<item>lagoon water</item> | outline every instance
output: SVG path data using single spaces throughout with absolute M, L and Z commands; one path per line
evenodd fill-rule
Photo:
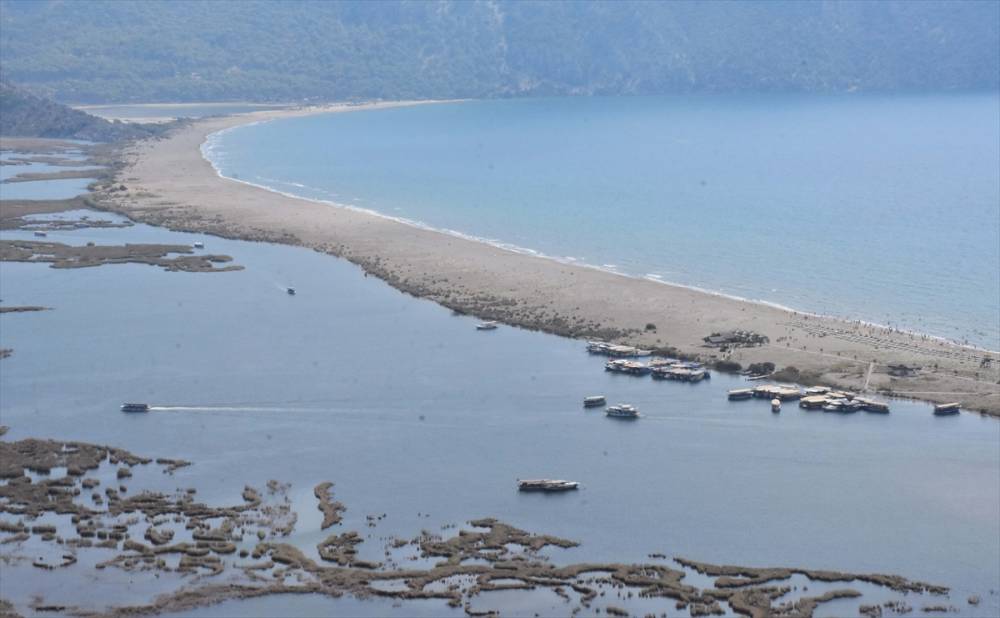
M 28 165 L 0 165 L 0 199 L 61 199 L 70 198 L 86 192 L 88 185 L 94 180 L 86 178 L 60 179 L 26 182 L 3 182 L 21 173 L 52 173 L 83 170 L 94 168 L 61 166 L 38 163 Z M 31 156 L 9 151 L 0 153 L 0 161 L 19 157 Z M 58 156 L 69 159 L 83 159 L 82 155 L 71 151 Z
M 804 310 L 888 324 L 1000 350 L 1000 97 L 996 94 L 814 97 L 810 96 L 585 98 L 479 101 L 287 119 L 234 129 L 213 137 L 205 149 L 222 174 L 300 196 L 345 204 L 565 259 Z
M 489 515 L 526 529 L 582 541 L 580 548 L 547 552 L 556 561 L 647 561 L 650 551 L 718 563 L 884 572 L 954 586 L 949 600 L 964 616 L 1000 613 L 1000 498 L 1000 423 L 974 414 L 937 419 L 926 404 L 894 400 L 889 416 L 822 414 L 788 406 L 775 416 L 765 401 L 727 402 L 724 391 L 746 383 L 718 373 L 708 383 L 690 385 L 608 374 L 579 342 L 511 328 L 479 333 L 474 320 L 398 292 L 343 261 L 303 249 L 136 227 L 50 232 L 47 240 L 66 243 L 205 242 L 206 251 L 229 254 L 247 270 L 227 273 L 171 273 L 139 264 L 62 271 L 32 264 L 0 263 L 0 297 L 5 305 L 45 305 L 54 310 L 1 316 L 0 345 L 15 351 L 0 363 L 0 422 L 12 428 L 4 440 L 39 437 L 113 444 L 145 456 L 183 458 L 195 463 L 170 477 L 154 472 L 145 478 L 166 488 L 195 486 L 207 503 L 236 504 L 244 484 L 261 487 L 271 478 L 289 482 L 300 520 L 290 540 L 314 556 L 316 543 L 325 537 L 311 489 L 320 481 L 334 480 L 336 497 L 348 506 L 342 530 L 368 531 L 362 557 L 380 559 L 380 536 L 405 536 Z M 60 586 L 28 567 L 4 567 L 7 586 L 54 601 L 141 602 L 140 585 L 121 586 L 128 576 L 111 569 L 95 581 L 81 564 L 53 573 Z M 389 602 L 290 596 L 228 603 L 188 615 L 329 615 L 463 614 L 436 602 L 397 606 Z M 636 422 L 616 422 L 580 406 L 583 396 L 596 393 L 637 405 L 645 416 Z M 581 491 L 557 496 L 518 494 L 514 479 L 545 475 L 582 481 Z M 497 598 L 506 614 L 562 613 L 561 599 L 531 596 Z M 131 399 L 174 409 L 124 416 L 117 405 Z M 816 615 L 857 615 L 857 599 L 822 605 Z M 639 610 L 676 613 L 671 602 L 645 600 Z M 366 528 L 365 514 L 388 514 L 374 529 Z M 909 596 L 914 608 L 940 600 Z M 32 238 L 24 231 L 0 233 L 0 238 Z M 975 609 L 964 602 L 973 593 L 984 599 Z

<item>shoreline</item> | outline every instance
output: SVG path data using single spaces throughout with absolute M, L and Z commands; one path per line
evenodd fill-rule
M 306 197 L 265 185 L 224 175 L 206 154 L 205 147 L 213 136 L 225 133 L 233 129 L 257 125 L 267 120 L 238 125 L 208 134 L 200 150 L 202 156 L 212 167 L 220 179 L 246 185 L 291 199 L 302 200 L 353 211 L 420 229 L 479 243 L 508 252 L 552 261 L 559 264 L 588 268 L 607 274 L 664 285 L 744 303 L 766 307 L 813 318 L 852 323 L 902 334 L 915 336 L 979 353 L 1000 355 L 1000 350 L 994 350 L 974 344 L 960 342 L 944 336 L 903 328 L 898 328 L 870 320 L 849 318 L 799 309 L 773 301 L 744 297 L 717 290 L 666 280 L 651 274 L 638 275 L 618 271 L 611 265 L 598 265 L 576 259 L 551 255 L 531 248 L 482 237 L 452 229 L 436 227 L 421 221 L 386 214 L 373 209 L 361 207 L 332 200 Z
M 451 229 L 436 227 L 421 221 L 391 215 L 371 209 L 326 199 L 306 197 L 266 185 L 224 175 L 205 150 L 210 148 L 209 139 L 237 128 L 247 127 L 271 121 L 270 119 L 233 126 L 208 134 L 200 150 L 202 156 L 212 167 L 220 179 L 238 183 L 266 191 L 287 198 L 307 201 L 352 211 L 384 219 L 423 230 L 451 236 L 517 254 L 550 260 L 559 264 L 588 268 L 612 275 L 620 276 L 635 280 L 642 280 L 749 304 L 758 305 L 812 318 L 836 320 L 923 338 L 962 348 L 973 352 L 1000 355 L 1000 351 L 969 343 L 963 343 L 947 337 L 904 328 L 898 328 L 865 319 L 853 319 L 794 308 L 774 301 L 744 297 L 717 290 L 666 280 L 658 276 L 649 274 L 640 275 L 622 272 L 611 265 L 598 265 L 576 259 L 547 254 L 538 250 Z
M 128 186 L 126 191 L 111 192 L 99 185 L 93 195 L 98 207 L 119 212 L 136 220 L 185 231 L 205 232 L 227 237 L 298 245 L 345 258 L 400 290 L 455 310 L 513 325 L 576 338 L 604 338 L 716 361 L 724 358 L 717 348 L 707 348 L 701 339 L 713 333 L 743 328 L 769 336 L 769 346 L 735 349 L 725 358 L 744 364 L 768 361 L 797 368 L 805 381 L 858 390 L 868 381 L 869 369 L 902 364 L 922 367 L 915 376 L 903 378 L 875 370 L 868 391 L 941 403 L 960 397 L 964 407 L 1000 416 L 1000 354 L 922 334 L 781 308 L 765 301 L 756 301 L 555 258 L 446 230 L 331 201 L 303 198 L 242 180 L 224 177 L 203 154 L 210 135 L 240 126 L 287 117 L 433 103 L 429 101 L 380 103 L 263 111 L 195 121 L 161 138 L 135 143 L 124 148 L 114 183 Z M 990 368 L 979 366 L 984 357 L 992 359 Z

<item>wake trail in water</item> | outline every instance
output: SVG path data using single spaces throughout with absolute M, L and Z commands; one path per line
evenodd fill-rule
M 333 409 L 321 408 L 270 407 L 256 406 L 222 406 L 215 405 L 211 406 L 150 406 L 149 411 L 176 412 L 328 412 Z

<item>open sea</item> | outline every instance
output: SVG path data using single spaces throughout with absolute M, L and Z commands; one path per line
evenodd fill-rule
M 294 118 L 237 128 L 213 136 L 203 150 L 223 175 L 299 196 L 351 206 L 566 261 L 585 263 L 634 276 L 682 284 L 801 310 L 875 322 L 1000 351 L 1000 99 L 995 94 L 899 95 L 578 98 L 478 101 Z

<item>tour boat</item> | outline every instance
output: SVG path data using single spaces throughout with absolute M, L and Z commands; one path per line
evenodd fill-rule
M 637 410 L 634 406 L 627 404 L 620 404 L 606 408 L 606 416 L 615 418 L 634 419 L 638 418 L 639 414 Z
M 728 399 L 732 401 L 751 399 L 753 395 L 753 389 L 736 389 L 728 391 Z
M 868 412 L 884 414 L 889 413 L 889 408 L 888 404 L 860 397 L 857 397 L 853 400 L 861 405 L 862 409 Z
M 145 403 L 125 403 L 121 405 L 121 412 L 149 412 L 149 405 Z
M 935 405 L 934 410 L 934 415 L 940 416 L 953 415 L 957 415 L 960 411 L 960 403 L 957 402 L 951 403 Z
M 643 363 L 625 359 L 614 359 L 608 361 L 605 365 L 605 370 L 613 372 L 641 376 L 651 373 L 651 368 Z
M 594 396 L 589 396 L 585 397 L 584 402 L 584 407 L 598 407 L 606 405 L 606 400 L 605 396 L 601 395 L 596 395 Z
M 535 479 L 531 480 L 518 480 L 518 489 L 521 491 L 537 491 L 554 492 L 571 490 L 575 490 L 579 488 L 579 483 L 574 481 L 550 479 Z
M 823 408 L 828 401 L 828 398 L 824 395 L 810 395 L 800 399 L 799 406 L 804 409 L 810 410 Z

